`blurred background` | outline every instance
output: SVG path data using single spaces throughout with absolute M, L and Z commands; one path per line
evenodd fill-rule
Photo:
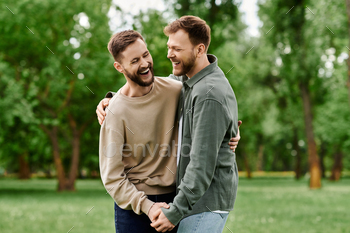
M 184 15 L 196 15 L 205 20 L 212 29 L 209 53 L 216 55 L 220 66 L 235 92 L 238 101 L 241 137 L 236 154 L 240 175 L 239 191 L 235 209 L 230 216 L 224 232 L 349 232 L 350 184 L 350 43 L 350 0 L 240 0 L 149 0 L 139 1 L 101 0 L 97 1 L 69 0 L 5 0 L 0 3 L 0 204 L 0 232 L 25 231 L 32 232 L 114 232 L 113 201 L 106 193 L 99 177 L 98 151 L 99 127 L 95 111 L 98 103 L 109 90 L 116 91 L 125 83 L 125 78 L 113 68 L 113 59 L 106 48 L 111 34 L 127 29 L 137 30 L 143 35 L 154 60 L 155 76 L 166 76 L 172 72 L 171 62 L 167 58 L 167 38 L 163 33 L 164 25 Z

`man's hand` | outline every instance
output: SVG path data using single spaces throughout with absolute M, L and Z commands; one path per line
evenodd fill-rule
M 228 144 L 230 145 L 230 149 L 234 152 L 238 145 L 238 143 L 241 137 L 240 138 L 240 133 L 239 128 L 242 123 L 242 121 L 238 121 L 238 131 L 236 137 L 230 139 L 230 142 Z
M 103 122 L 105 118 L 106 114 L 105 109 L 109 104 L 110 98 L 105 98 L 101 100 L 97 107 L 96 112 L 98 119 L 100 125 L 102 125 Z
M 164 232 L 172 230 L 175 226 L 170 222 L 161 210 L 160 209 L 160 213 L 157 220 L 158 221 L 152 222 L 151 226 L 157 230 L 159 232 Z
M 165 208 L 169 209 L 168 208 L 170 207 L 167 203 L 163 202 L 157 202 L 159 203 L 154 203 L 150 209 L 148 213 L 148 216 L 151 221 L 152 222 L 153 222 L 157 219 L 161 212 L 162 212 L 160 208 L 162 207 Z

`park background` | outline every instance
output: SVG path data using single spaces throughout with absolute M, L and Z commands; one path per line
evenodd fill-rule
M 236 151 L 236 157 L 240 172 L 240 182 L 235 209 L 230 215 L 223 232 L 350 232 L 350 63 L 349 58 L 350 0 L 258 0 L 231 1 L 227 0 L 116 1 L 104 0 L 95 1 L 71 0 L 17 0 L 0 2 L 0 171 L 0 232 L 114 232 L 113 201 L 105 191 L 99 177 L 98 154 L 99 125 L 95 113 L 96 106 L 108 90 L 118 90 L 125 82 L 125 78 L 114 69 L 112 56 L 108 53 L 107 44 L 112 34 L 125 29 L 135 29 L 143 35 L 154 60 L 154 68 L 156 76 L 167 76 L 172 70 L 170 61 L 166 58 L 167 48 L 163 27 L 173 20 L 184 15 L 196 15 L 207 21 L 212 30 L 212 40 L 208 52 L 216 55 L 220 66 L 236 94 L 239 110 L 239 118 L 243 123 L 240 129 L 242 138 Z M 253 20 L 246 16 L 252 9 L 258 10 Z

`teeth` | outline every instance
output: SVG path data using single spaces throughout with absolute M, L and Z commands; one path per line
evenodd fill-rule
M 176 65 L 180 63 L 181 62 L 173 62 L 174 65 Z
M 149 70 L 149 68 L 143 72 L 139 72 L 142 74 L 146 74 Z

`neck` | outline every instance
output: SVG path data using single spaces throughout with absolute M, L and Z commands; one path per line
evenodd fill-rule
M 198 58 L 195 64 L 192 69 L 187 73 L 189 74 L 186 74 L 188 78 L 190 78 L 192 77 L 203 69 L 209 65 L 210 65 L 210 63 L 206 54 L 205 55 L 200 57 L 201 58 Z
M 141 97 L 149 93 L 151 90 L 153 86 L 153 84 L 150 84 L 152 85 L 146 87 L 140 86 L 136 84 L 131 81 L 128 80 L 126 84 L 123 87 L 121 91 L 121 93 L 125 95 L 125 96 L 132 97 Z

